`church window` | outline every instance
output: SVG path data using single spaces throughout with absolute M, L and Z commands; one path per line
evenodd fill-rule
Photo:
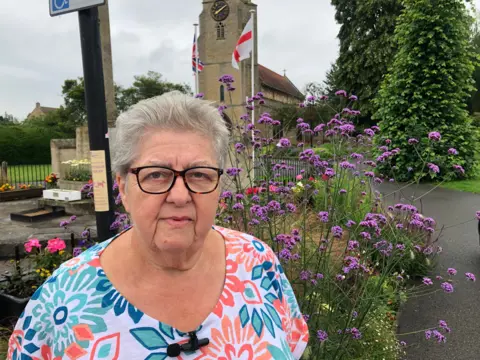
M 225 27 L 223 23 L 219 22 L 216 26 L 217 36 L 217 40 L 220 39 L 225 39 Z
M 221 85 L 220 88 L 220 101 L 223 102 L 225 101 L 225 90 L 224 85 Z

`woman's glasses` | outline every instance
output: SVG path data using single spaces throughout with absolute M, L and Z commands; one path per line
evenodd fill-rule
M 220 177 L 223 173 L 222 169 L 210 167 L 194 167 L 186 169 L 182 171 L 177 171 L 166 167 L 154 166 L 145 166 L 129 169 L 129 173 L 135 174 L 140 188 L 144 192 L 150 194 L 162 194 L 170 191 L 174 185 L 177 177 L 182 177 L 187 188 L 191 192 L 197 194 L 207 194 L 213 192 L 218 186 Z

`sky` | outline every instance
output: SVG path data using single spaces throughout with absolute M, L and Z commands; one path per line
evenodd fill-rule
M 22 120 L 34 109 L 37 101 L 43 106 L 56 107 L 62 104 L 61 87 L 64 80 L 83 76 L 78 20 L 78 14 L 72 13 L 50 18 L 47 0 L 37 0 L 7 1 L 3 0 L 0 5 L 0 114 L 7 112 Z M 181 0 L 177 1 L 157 0 L 110 0 L 110 17 L 114 81 L 126 87 L 132 84 L 134 75 L 146 74 L 150 70 L 160 72 L 168 81 L 189 83 L 194 89 L 194 81 L 191 69 L 191 53 L 194 28 L 193 23 L 198 22 L 198 17 L 202 9 L 202 0 Z M 337 56 L 338 42 L 336 38 L 338 27 L 334 19 L 334 9 L 328 0 L 255 0 L 258 7 L 258 20 L 259 62 L 282 75 L 285 68 L 289 78 L 301 89 L 310 81 L 322 81 Z
M 72 13 L 50 18 L 47 0 L 29 0 L 15 1 L 0 0 L 0 114 L 7 112 L 22 120 L 34 109 L 36 101 L 47 107 L 57 107 L 62 104 L 61 87 L 65 79 L 77 78 L 83 75 L 77 13 Z M 190 59 L 193 34 L 193 23 L 198 22 L 198 17 L 202 9 L 202 0 L 110 0 L 110 15 L 114 79 L 116 83 L 125 86 L 131 85 L 134 75 L 146 74 L 150 70 L 159 72 L 170 82 L 187 82 L 194 88 Z M 334 19 L 334 9 L 330 4 L 330 0 L 254 0 L 258 5 L 258 20 L 259 62 L 283 75 L 283 70 L 287 69 L 287 76 L 301 89 L 310 81 L 322 82 L 338 54 L 338 41 L 336 37 L 339 29 Z M 480 0 L 475 0 L 476 7 L 480 9 Z

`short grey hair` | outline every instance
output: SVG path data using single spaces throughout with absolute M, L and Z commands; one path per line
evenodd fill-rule
M 137 150 L 140 140 L 147 130 L 152 129 L 180 131 L 188 131 L 203 135 L 211 139 L 215 150 L 219 167 L 224 168 L 230 140 L 230 133 L 224 120 L 217 109 L 211 102 L 196 98 L 178 91 L 174 91 L 155 97 L 141 101 L 127 110 L 118 117 L 113 142 L 113 151 L 112 170 L 121 176 L 125 176 L 137 156 Z

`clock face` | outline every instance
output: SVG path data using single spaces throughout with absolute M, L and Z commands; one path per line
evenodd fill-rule
M 228 17 L 230 9 L 229 6 L 225 0 L 216 0 L 212 6 L 211 10 L 211 14 L 214 20 L 219 21 L 223 21 Z

